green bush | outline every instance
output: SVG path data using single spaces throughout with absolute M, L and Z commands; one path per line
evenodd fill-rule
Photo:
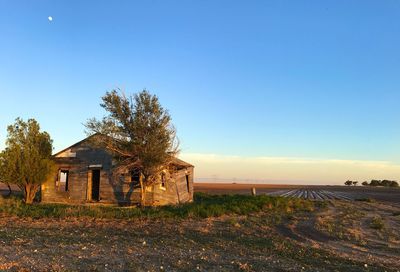
M 371 180 L 371 182 L 369 183 L 365 181 L 362 184 L 362 185 L 367 186 L 376 186 L 393 187 L 399 187 L 399 185 L 397 181 L 389 180 Z
M 294 211 L 312 211 L 314 208 L 314 202 L 308 200 L 277 197 L 262 195 L 256 196 L 234 195 L 210 195 L 202 193 L 195 193 L 194 202 L 175 206 L 153 207 L 140 208 L 136 207 L 121 207 L 97 205 L 78 205 L 56 204 L 44 204 L 24 205 L 22 199 L 14 196 L 12 197 L 0 199 L 0 213 L 24 217 L 38 218 L 49 217 L 57 218 L 78 217 L 103 218 L 126 219 L 142 217 L 147 218 L 203 218 L 234 214 L 239 215 L 245 215 L 263 211 L 267 211 L 285 213 L 290 213 Z

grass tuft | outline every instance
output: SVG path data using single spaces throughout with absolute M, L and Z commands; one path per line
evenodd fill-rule
M 399 216 L 400 215 L 400 211 L 396 211 L 391 214 L 394 216 Z
M 384 227 L 384 222 L 381 217 L 374 217 L 371 222 L 370 225 L 371 228 L 378 230 L 382 230 Z
M 371 203 L 375 203 L 376 201 L 375 199 L 369 198 L 358 198 L 356 199 L 355 200 L 355 201 L 366 202 Z

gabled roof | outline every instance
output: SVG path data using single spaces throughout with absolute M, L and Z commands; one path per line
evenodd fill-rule
M 52 155 L 53 159 L 54 158 L 58 155 L 66 151 L 83 143 L 98 135 L 100 135 L 100 133 L 96 133 L 92 135 L 91 135 L 76 143 Z M 187 167 L 194 167 L 193 165 L 186 162 L 176 157 L 174 157 L 171 162 L 173 164 L 178 166 Z
M 96 134 L 91 135 L 76 143 L 56 153 L 51 156 L 54 157 L 55 157 L 60 154 L 74 147 L 79 145 L 97 135 L 101 135 L 98 133 L 94 133 Z
M 194 167 L 193 165 L 186 162 L 176 157 L 174 157 L 172 161 L 173 164 L 184 167 Z

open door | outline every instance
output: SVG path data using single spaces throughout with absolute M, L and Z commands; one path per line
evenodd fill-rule
M 94 201 L 99 201 L 100 199 L 100 170 L 98 169 L 94 170 L 92 170 L 92 175 L 91 182 L 92 180 L 91 193 L 91 200 Z

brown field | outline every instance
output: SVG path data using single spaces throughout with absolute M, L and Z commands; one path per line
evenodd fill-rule
M 400 188 L 369 187 L 365 186 L 341 186 L 307 185 L 290 185 L 268 184 L 242 184 L 220 183 L 195 183 L 194 186 L 196 192 L 202 192 L 212 194 L 251 194 L 251 188 L 255 187 L 258 194 L 262 194 L 279 195 L 289 191 L 298 189 L 302 190 L 317 191 L 326 191 L 342 195 L 354 200 L 368 198 L 381 202 L 388 203 L 395 205 L 400 206 Z
M 222 216 L 217 218 L 180 220 L 165 219 L 161 220 L 111 220 L 84 218 L 53 219 L 45 218 L 35 220 L 4 215 L 0 215 L 0 271 L 245 271 L 400 271 L 400 216 L 400 209 L 385 204 L 360 202 L 355 205 L 351 202 L 337 201 L 330 201 L 328 207 L 309 212 L 297 212 L 287 216 L 266 212 L 240 216 Z

